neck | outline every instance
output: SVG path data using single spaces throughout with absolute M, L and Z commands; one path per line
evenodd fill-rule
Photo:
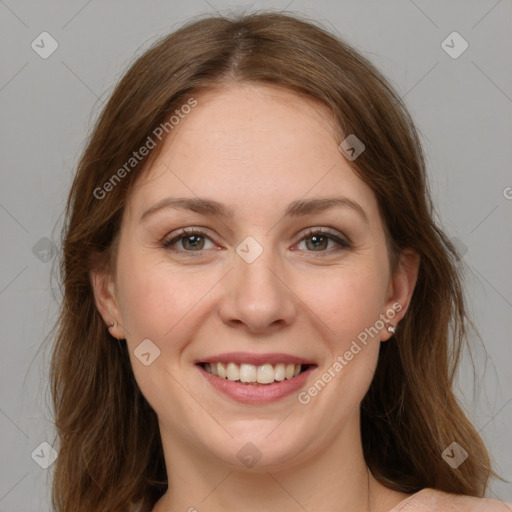
M 316 453 L 315 457 L 296 462 L 285 469 L 259 464 L 250 469 L 234 468 L 225 464 L 217 458 L 210 459 L 202 452 L 182 439 L 176 439 L 161 425 L 161 431 L 169 484 L 168 491 L 155 506 L 152 512 L 192 512 L 204 510 L 211 512 L 223 512 L 227 510 L 243 510 L 247 512 L 258 512 L 262 510 L 333 511 L 370 512 L 387 512 L 408 495 L 389 490 L 376 481 L 367 467 L 363 456 L 359 430 L 359 421 L 348 424 L 341 435 Z

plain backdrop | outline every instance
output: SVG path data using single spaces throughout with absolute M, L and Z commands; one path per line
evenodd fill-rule
M 512 44 L 512 1 L 450 1 L 418 0 L 372 1 L 296 0 L 230 3 L 224 0 L 150 1 L 52 1 L 0 0 L 0 37 L 1 47 L 0 102 L 1 135 L 0 220 L 2 242 L 0 248 L 1 357 L 0 362 L 0 512 L 48 511 L 51 470 L 40 467 L 37 454 L 47 453 L 54 439 L 48 384 L 48 358 L 52 340 L 45 341 L 56 318 L 59 298 L 58 282 L 50 278 L 57 261 L 63 208 L 80 151 L 98 113 L 128 64 L 154 41 L 197 14 L 261 9 L 286 10 L 308 15 L 355 46 L 383 72 L 404 99 L 420 131 L 427 156 L 432 190 L 442 226 L 461 252 L 471 313 L 484 343 L 472 336 L 473 356 L 477 378 L 474 382 L 471 360 L 465 355 L 457 384 L 457 394 L 489 448 L 498 473 L 509 482 L 492 481 L 488 495 L 512 502 L 512 343 L 511 215 L 512 205 Z

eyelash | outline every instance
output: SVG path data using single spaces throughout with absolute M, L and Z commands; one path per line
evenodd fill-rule
M 201 255 L 204 250 L 193 251 L 180 249 L 172 248 L 173 245 L 188 236 L 194 235 L 198 235 L 208 239 L 215 243 L 205 232 L 192 228 L 182 228 L 176 235 L 171 238 L 164 239 L 162 243 L 163 248 L 170 250 L 177 253 L 184 253 L 189 256 L 196 257 Z M 352 244 L 347 240 L 344 240 L 328 230 L 321 228 L 310 228 L 301 238 L 298 243 L 303 241 L 313 235 L 319 235 L 324 236 L 330 240 L 334 241 L 339 247 L 335 248 L 335 252 L 352 248 Z M 317 252 L 320 253 L 314 257 L 319 257 L 323 253 L 332 254 L 332 248 L 331 250 L 317 251 L 305 251 L 313 254 Z

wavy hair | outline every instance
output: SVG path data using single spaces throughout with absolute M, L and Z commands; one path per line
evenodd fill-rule
M 421 257 L 417 283 L 408 311 L 391 342 L 382 344 L 374 379 L 361 404 L 361 432 L 365 459 L 375 478 L 391 489 L 411 493 L 428 486 L 445 492 L 483 496 L 489 476 L 494 475 L 485 445 L 458 403 L 451 387 L 470 323 L 467 317 L 456 250 L 436 223 L 419 136 L 402 101 L 378 70 L 352 47 L 309 20 L 281 13 L 261 12 L 251 14 L 196 19 L 155 43 L 133 63 L 116 87 L 96 123 L 80 159 L 67 203 L 60 268 L 63 297 L 51 362 L 51 385 L 59 454 L 53 475 L 52 502 L 58 512 L 122 512 L 137 504 L 137 510 L 149 511 L 168 487 L 157 416 L 140 391 L 132 372 L 125 342 L 111 338 L 95 305 L 89 272 L 100 265 L 115 269 L 116 245 L 123 210 L 134 181 L 159 153 L 161 142 L 100 200 L 97 193 L 186 99 L 209 89 L 223 89 L 234 83 L 262 83 L 281 87 L 317 100 L 329 108 L 342 138 L 354 133 L 367 148 L 350 166 L 374 192 L 385 228 L 392 273 L 398 269 L 400 250 L 412 247 Z M 457 469 L 452 469 L 441 457 L 442 451 L 455 440 L 471 454 Z

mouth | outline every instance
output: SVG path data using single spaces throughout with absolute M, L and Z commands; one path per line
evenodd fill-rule
M 194 363 L 213 390 L 238 402 L 248 404 L 264 404 L 277 401 L 298 392 L 302 388 L 307 385 L 311 375 L 318 366 L 312 360 L 306 360 L 287 354 L 258 354 L 238 352 L 207 357 L 203 360 L 199 360 Z
M 308 364 L 282 363 L 273 364 L 265 363 L 257 365 L 245 363 L 227 362 L 203 362 L 198 364 L 206 372 L 217 377 L 241 384 L 257 386 L 267 386 L 287 380 L 294 379 L 315 365 Z

